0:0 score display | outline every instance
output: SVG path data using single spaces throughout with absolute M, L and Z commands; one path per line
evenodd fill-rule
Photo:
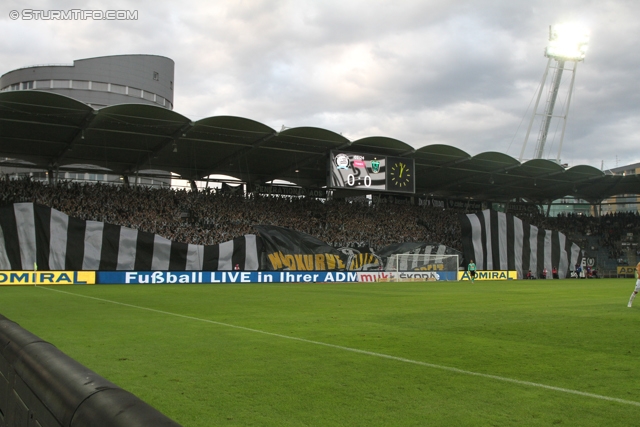
M 411 193 L 415 192 L 414 160 L 410 159 L 397 157 L 390 157 L 368 154 L 330 151 L 330 172 L 328 186 L 332 188 L 346 188 L 373 191 Z
M 370 176 L 366 175 L 357 179 L 355 177 L 353 174 L 348 174 L 347 177 L 347 186 L 352 187 L 356 185 L 356 182 L 360 183 L 360 182 L 364 184 L 365 187 L 371 187 L 372 180 Z

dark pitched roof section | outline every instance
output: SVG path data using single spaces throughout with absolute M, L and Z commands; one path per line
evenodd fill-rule
M 329 130 L 311 127 L 290 128 L 278 131 L 251 119 L 229 116 L 209 117 L 195 122 L 180 114 L 160 107 L 138 104 L 117 105 L 95 110 L 85 104 L 61 95 L 34 90 L 0 92 L 0 156 L 18 160 L 43 169 L 72 169 L 74 165 L 94 165 L 115 174 L 130 175 L 142 170 L 160 170 L 175 173 L 185 179 L 200 179 L 212 174 L 228 175 L 249 183 L 264 183 L 278 178 L 306 187 L 321 187 L 326 185 L 328 156 L 331 149 L 412 158 L 416 166 L 416 194 L 505 201 L 519 197 L 539 204 L 571 195 L 596 203 L 618 194 L 640 194 L 640 177 L 636 175 L 611 175 L 589 166 L 576 166 L 567 169 L 549 160 L 532 160 L 522 163 L 504 153 L 486 152 L 473 156 L 455 147 L 438 144 L 429 145 L 416 149 L 401 141 L 392 138 L 376 136 L 363 138 L 352 142 L 341 135 Z

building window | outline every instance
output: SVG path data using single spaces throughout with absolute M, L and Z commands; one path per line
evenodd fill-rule
M 138 97 L 138 98 L 142 97 L 142 92 L 140 89 L 129 87 L 128 94 L 129 96 Z
M 72 88 L 75 89 L 88 90 L 89 88 L 89 81 L 75 80 L 73 80 L 72 83 Z
M 12 84 L 10 90 L 20 90 L 20 83 L 14 83 L 16 84 Z
M 170 81 L 170 90 L 173 90 L 173 83 L 174 82 Z
M 108 83 L 102 82 L 96 82 L 94 81 L 93 80 L 91 89 L 97 91 L 103 91 L 107 92 L 108 90 Z
M 155 71 L 153 73 L 153 80 L 158 81 L 159 81 L 159 73 Z
M 26 82 L 22 82 L 22 88 L 23 90 L 32 89 L 34 88 L 34 81 L 28 81 Z
M 111 84 L 111 92 L 121 94 L 126 94 L 126 87 L 124 86 L 115 84 Z
M 35 88 L 42 89 L 44 88 L 45 89 L 51 88 L 51 80 L 39 80 L 35 82 Z
M 69 88 L 70 86 L 70 80 L 53 80 L 52 83 L 52 88 Z

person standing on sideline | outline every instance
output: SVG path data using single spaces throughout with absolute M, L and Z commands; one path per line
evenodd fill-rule
M 470 260 L 470 262 L 468 265 L 468 272 L 472 282 L 474 282 L 476 270 L 476 265 L 473 260 Z
M 628 303 L 628 307 L 632 307 L 632 305 L 633 301 L 640 290 L 640 262 L 638 262 L 635 269 L 635 273 L 636 283 L 635 288 L 631 295 Z

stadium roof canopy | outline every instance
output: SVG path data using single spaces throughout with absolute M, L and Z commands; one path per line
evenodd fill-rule
M 291 128 L 279 132 L 263 124 L 249 119 L 229 116 L 215 116 L 196 121 L 164 108 L 140 104 L 117 105 L 95 110 L 83 103 L 61 95 L 33 90 L 0 92 L 0 156 L 18 160 L 20 165 L 48 170 L 79 170 L 84 164 L 99 167 L 106 173 L 131 176 L 140 171 L 158 170 L 176 173 L 184 179 L 199 180 L 213 174 L 228 175 L 249 183 L 266 183 L 276 179 L 285 180 L 307 188 L 320 188 L 326 186 L 329 150 L 340 150 L 411 158 L 415 160 L 416 194 L 504 201 L 520 198 L 539 203 L 548 202 L 570 195 L 596 203 L 614 195 L 640 194 L 640 175 L 625 176 L 608 174 L 589 166 L 563 167 L 552 161 L 537 159 L 522 163 L 507 155 L 496 152 L 485 152 L 474 156 L 449 145 L 430 145 L 415 149 L 401 141 L 385 137 L 367 137 L 353 142 L 330 130 L 310 127 Z

